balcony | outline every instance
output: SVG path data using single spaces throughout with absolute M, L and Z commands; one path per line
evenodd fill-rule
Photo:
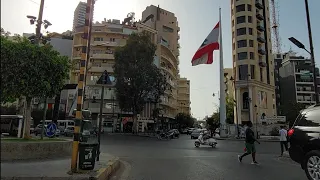
M 120 42 L 105 41 L 92 41 L 91 46 L 104 46 L 115 47 L 120 46 Z
M 259 66 L 262 67 L 266 67 L 267 65 L 264 61 L 260 59 L 259 62 Z
M 257 25 L 257 30 L 261 32 L 265 31 L 265 28 L 260 24 Z
M 93 59 L 114 59 L 114 55 L 112 54 L 91 54 L 91 56 L 89 56 Z
M 257 41 L 261 43 L 265 43 L 266 42 L 264 38 L 262 36 L 258 36 L 257 39 Z
M 105 71 L 106 69 L 108 73 L 113 72 L 113 70 L 112 66 L 100 66 L 102 67 L 92 66 L 94 67 L 89 67 L 91 68 L 87 71 L 92 72 L 101 72 L 101 73 Z
M 258 9 L 263 9 L 264 8 L 260 0 L 256 0 L 255 5 Z
M 266 51 L 264 49 L 260 48 L 258 48 L 258 53 L 261 55 L 265 55 L 266 53 Z
M 180 38 L 180 34 L 178 34 L 177 39 L 178 41 Z
M 264 21 L 264 18 L 262 14 L 258 11 L 256 11 L 256 17 L 257 19 L 262 21 L 263 19 Z
M 177 67 L 176 63 L 174 63 L 172 59 L 163 54 L 161 54 L 161 57 L 167 61 L 176 69 L 178 69 L 175 67 Z

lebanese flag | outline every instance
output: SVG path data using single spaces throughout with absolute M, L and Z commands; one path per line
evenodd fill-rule
M 202 44 L 196 52 L 192 59 L 191 64 L 192 62 L 192 66 L 195 66 L 201 64 L 212 64 L 213 62 L 213 51 L 215 50 L 219 50 L 219 27 L 220 23 L 219 21 L 216 25 L 203 42 Z

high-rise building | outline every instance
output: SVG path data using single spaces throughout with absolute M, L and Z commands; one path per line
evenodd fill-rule
M 161 109 L 164 109 L 161 113 L 166 120 L 174 119 L 177 113 L 178 108 L 177 95 L 177 84 L 179 71 L 178 67 L 179 63 L 179 50 L 180 46 L 178 42 L 179 38 L 180 38 L 179 33 L 180 29 L 178 25 L 177 19 L 173 13 L 166 10 L 162 9 L 158 6 L 150 5 L 142 12 L 142 22 L 148 26 L 154 29 L 158 32 L 157 37 L 157 50 L 156 55 L 159 60 L 161 70 L 165 73 L 167 80 L 168 88 L 165 94 L 161 99 Z
M 84 109 L 88 109 L 91 111 L 93 119 L 97 119 L 99 112 L 101 92 L 101 86 L 95 84 L 105 70 L 109 73 L 111 81 L 114 81 L 114 74 L 113 65 L 115 64 L 114 53 L 115 49 L 120 46 L 124 46 L 130 34 L 137 32 L 145 31 L 149 33 L 152 41 L 156 44 L 157 43 L 156 38 L 157 31 L 141 23 L 136 23 L 128 25 L 120 24 L 120 20 L 115 20 L 113 19 L 95 23 L 93 24 L 91 34 L 91 42 L 90 57 L 88 61 L 88 69 L 86 79 L 86 84 L 84 105 Z M 115 88 L 113 87 L 105 90 L 104 99 L 103 118 L 107 120 L 103 123 L 107 126 L 111 126 L 116 123 L 119 116 L 125 117 L 128 116 L 132 116 L 132 112 L 121 112 L 119 108 L 115 94 Z M 73 40 L 73 46 L 72 59 L 74 66 L 74 70 L 71 72 L 70 83 L 76 83 L 78 82 L 81 54 L 82 38 L 83 30 L 83 26 L 75 29 Z M 140 119 L 146 121 L 151 119 L 152 117 L 151 103 L 147 103 L 144 110 L 140 113 Z M 69 98 L 71 101 L 74 97 L 74 93 L 70 93 Z M 68 107 L 70 110 L 71 103 L 69 103 Z M 154 64 L 157 64 L 156 60 Z
M 280 96 L 280 104 L 283 106 L 289 107 L 291 103 L 299 103 L 303 104 L 307 106 L 313 105 L 316 103 L 315 98 L 315 90 L 312 71 L 313 71 L 311 60 L 301 56 L 297 56 L 291 52 L 282 55 L 282 64 L 279 71 L 280 75 L 280 85 L 281 89 Z M 319 70 L 317 67 L 316 69 L 318 89 L 320 90 L 319 82 L 320 84 Z M 317 95 L 320 96 L 320 94 Z
M 235 88 L 237 100 L 237 113 L 236 115 L 240 123 L 244 123 L 250 120 L 254 123 L 261 117 L 272 117 L 276 115 L 274 76 L 274 66 L 272 52 L 270 22 L 269 18 L 270 14 L 269 9 L 269 0 L 231 0 L 231 15 L 232 37 L 233 67 L 235 82 Z
M 178 80 L 178 102 L 177 100 L 178 106 L 178 113 L 182 113 L 191 115 L 191 111 L 190 104 L 191 104 L 190 99 L 190 80 L 189 80 L 186 78 L 181 78 L 181 76 Z
M 73 27 L 73 29 L 71 30 L 75 31 L 75 27 L 76 28 L 80 26 L 83 26 L 85 23 L 86 8 L 86 4 L 88 3 L 82 2 L 80 1 L 76 8 L 74 12 Z

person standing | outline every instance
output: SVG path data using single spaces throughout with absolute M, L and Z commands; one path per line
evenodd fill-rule
M 251 121 L 249 121 L 248 124 L 248 126 L 245 132 L 246 137 L 245 138 L 245 144 L 246 152 L 242 155 L 238 155 L 238 161 L 241 162 L 242 162 L 243 157 L 244 157 L 251 154 L 252 156 L 252 163 L 250 164 L 259 164 L 256 160 L 256 152 L 255 143 L 256 141 L 259 145 L 261 143 L 255 139 L 254 133 L 252 129 L 251 129 L 253 125 Z
M 283 156 L 284 148 L 282 147 L 285 147 L 285 150 L 288 151 L 288 147 L 287 134 L 287 130 L 283 127 L 285 126 L 280 126 L 279 134 L 280 136 L 280 141 L 281 151 L 281 155 L 279 156 Z

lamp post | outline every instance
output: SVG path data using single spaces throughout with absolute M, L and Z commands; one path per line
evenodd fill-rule
M 237 96 L 237 95 L 235 83 L 235 80 L 231 75 L 230 80 L 231 81 L 233 82 L 235 94 L 234 101 L 236 103 L 235 106 L 236 118 L 235 116 L 236 120 L 236 125 L 237 133 L 237 137 L 238 139 L 240 135 L 239 134 L 239 127 L 238 112 L 238 106 L 237 101 L 238 103 Z
M 250 106 L 252 99 L 251 100 L 250 95 L 249 90 L 250 92 L 249 87 L 250 89 L 249 84 L 249 77 L 252 75 L 248 74 L 247 75 L 247 80 L 248 94 L 247 100 L 248 104 L 248 111 L 249 117 L 249 121 L 251 121 L 251 110 Z
M 258 139 L 259 138 L 258 131 L 258 126 L 257 128 L 258 120 L 256 116 L 255 130 L 256 132 L 256 138 Z M 255 110 L 256 112 L 257 110 L 257 105 L 254 106 Z
M 312 34 L 310 18 L 308 2 L 308 0 L 305 0 L 305 4 L 306 16 L 307 20 L 308 32 L 310 47 L 310 51 L 309 51 L 306 49 L 304 44 L 303 44 L 295 38 L 294 37 L 290 37 L 289 40 L 298 47 L 302 49 L 303 49 L 310 54 L 311 60 L 312 69 L 313 73 L 313 77 L 315 92 L 315 96 L 316 104 L 320 103 L 319 102 L 319 94 L 317 85 L 316 68 L 315 63 L 314 50 L 313 45 Z
M 27 17 L 30 21 L 31 26 L 32 25 L 36 22 L 37 22 L 36 27 L 36 33 L 34 38 L 33 40 L 31 36 L 29 39 L 36 45 L 39 46 L 40 44 L 40 40 L 42 39 L 45 44 L 47 40 L 47 39 L 42 36 L 41 33 L 41 27 L 43 23 L 45 29 L 52 25 L 49 21 L 46 20 L 42 21 L 44 5 L 44 0 L 41 0 L 40 5 L 39 13 L 38 16 L 38 20 L 37 18 L 33 16 L 27 15 Z M 44 99 L 43 117 L 41 135 L 41 139 L 43 139 L 44 133 L 45 124 L 47 108 L 48 101 L 46 96 Z

